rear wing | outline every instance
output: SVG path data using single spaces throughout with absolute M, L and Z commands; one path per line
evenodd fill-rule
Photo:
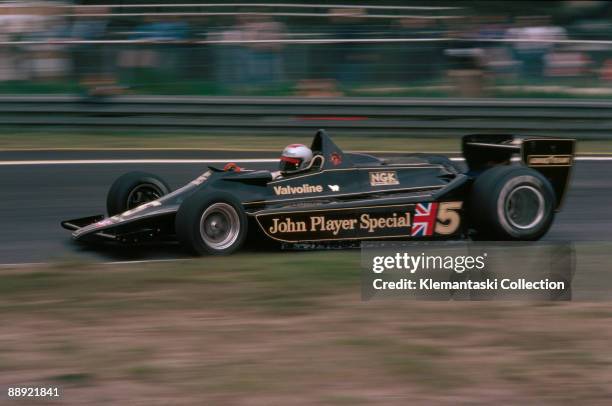
M 530 137 L 521 137 L 510 135 L 499 135 L 477 134 L 464 136 L 462 140 L 462 150 L 468 166 L 471 171 L 481 171 L 490 167 L 498 165 L 510 164 L 511 160 L 516 157 L 520 160 L 522 164 L 536 170 L 546 177 L 554 188 L 557 199 L 557 209 L 561 204 L 568 185 L 574 160 L 576 140 L 564 138 Z

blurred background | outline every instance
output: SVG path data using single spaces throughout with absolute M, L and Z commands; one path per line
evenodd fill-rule
M 228 1 L 221 4 L 181 4 L 110 0 L 97 2 L 7 1 L 0 3 L 0 93 L 80 93 L 84 95 L 150 94 L 205 95 L 393 96 L 527 97 L 536 96 L 607 97 L 612 93 L 612 5 L 606 1 L 553 1 L 524 3 L 508 1 L 365 1 L 354 4 L 314 4 L 288 1 L 251 4 Z
M 303 135 L 323 126 L 337 135 L 456 137 L 467 132 L 518 132 L 539 135 L 566 135 L 587 139 L 607 139 L 612 131 L 612 114 L 607 100 L 612 94 L 612 4 L 607 1 L 545 1 L 529 3 L 506 1 L 388 1 L 313 3 L 298 2 L 151 3 L 138 1 L 78 2 L 0 2 L 0 133 L 30 130 L 133 131 L 245 135 Z

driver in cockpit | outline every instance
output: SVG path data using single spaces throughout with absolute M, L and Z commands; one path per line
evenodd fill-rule
M 279 177 L 289 175 L 307 168 L 312 160 L 313 154 L 310 148 L 302 144 L 289 144 L 283 151 L 280 158 L 279 167 L 279 172 L 273 172 L 273 178 L 275 179 Z

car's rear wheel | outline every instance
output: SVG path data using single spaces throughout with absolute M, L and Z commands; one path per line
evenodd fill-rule
M 243 245 L 247 235 L 248 219 L 239 201 L 229 194 L 223 193 L 211 193 L 207 191 L 202 191 L 190 197 L 182 203 L 177 213 L 175 224 L 177 237 L 183 246 L 196 255 L 213 254 L 219 255 L 232 253 Z
M 526 167 L 512 166 L 499 166 L 487 170 L 475 180 L 472 190 L 469 203 L 470 223 L 475 230 L 477 239 L 502 240 L 535 240 L 541 238 L 549 229 L 553 221 L 556 202 L 555 193 L 549 181 L 537 171 Z
M 144 172 L 129 172 L 116 179 L 109 190 L 107 197 L 107 213 L 111 216 L 118 214 L 159 198 L 171 192 L 170 188 L 163 179 L 156 175 Z

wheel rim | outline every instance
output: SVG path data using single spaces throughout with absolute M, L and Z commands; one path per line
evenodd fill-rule
M 148 202 L 158 199 L 164 195 L 163 191 L 157 186 L 152 184 L 140 184 L 133 189 L 128 196 L 127 201 L 127 209 L 132 209 L 141 205 Z
M 240 230 L 240 220 L 237 211 L 230 205 L 226 203 L 215 203 L 208 207 L 201 216 L 200 223 L 200 233 L 205 244 L 214 249 L 221 250 L 228 248 L 237 240 Z
M 534 187 L 524 185 L 513 189 L 509 194 L 506 200 L 505 207 L 506 217 L 509 223 L 514 227 L 520 229 L 528 229 L 532 228 L 541 222 L 544 216 L 545 208 L 545 202 L 542 193 Z

